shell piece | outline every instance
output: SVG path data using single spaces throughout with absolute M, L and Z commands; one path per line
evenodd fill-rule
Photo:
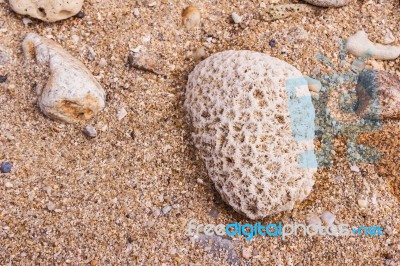
M 53 22 L 65 19 L 73 16 L 77 14 L 81 9 L 83 5 L 84 0 L 71 0 L 67 1 L 61 0 L 10 0 L 9 2 L 12 10 L 19 14 L 24 15 L 28 15 L 35 18 L 45 21 L 49 22 Z
M 223 199 L 237 211 L 252 219 L 256 219 L 293 208 L 296 202 L 305 199 L 311 191 L 314 183 L 313 175 L 316 171 L 316 164 L 305 168 L 299 164 L 305 151 L 313 152 L 314 122 L 312 113 L 301 113 L 305 110 L 314 109 L 311 102 L 303 103 L 300 108 L 292 108 L 296 105 L 291 102 L 294 98 L 300 99 L 311 98 L 306 81 L 296 68 L 276 58 L 260 53 L 249 51 L 226 51 L 212 55 L 200 63 L 189 76 L 186 92 L 185 107 L 193 130 L 192 135 L 194 143 L 206 166 L 209 175 Z M 287 84 L 291 80 L 297 80 L 297 96 L 289 94 Z M 309 135 L 296 142 L 295 138 L 310 130 Z M 304 117 L 311 117 L 311 124 L 306 124 Z M 302 126 L 296 128 L 295 124 Z
M 105 92 L 101 86 L 95 79 L 87 68 L 79 61 L 52 41 L 42 37 L 34 33 L 28 33 L 25 38 L 22 45 L 24 54 L 27 59 L 35 57 L 37 63 L 42 65 L 49 64 L 50 70 L 50 76 L 44 89 L 40 92 L 39 99 L 39 105 L 44 114 L 51 118 L 70 123 L 73 123 L 91 118 L 105 107 Z
M 267 21 L 271 21 L 288 18 L 295 14 L 308 13 L 315 10 L 316 8 L 310 5 L 306 4 L 283 4 L 279 5 L 276 5 L 271 7 L 264 11 L 261 11 L 261 16 L 263 20 Z
M 350 53 L 355 56 L 362 56 L 369 55 L 376 59 L 386 60 L 390 60 L 395 59 L 400 55 L 400 46 L 394 46 L 378 44 L 372 42 L 368 39 L 368 35 L 363 31 L 358 31 L 357 33 L 351 36 L 347 39 L 346 46 L 346 50 Z

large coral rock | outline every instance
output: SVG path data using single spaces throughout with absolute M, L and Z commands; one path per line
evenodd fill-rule
M 11 7 L 15 12 L 23 15 L 27 15 L 44 21 L 53 22 L 65 19 L 75 15 L 81 10 L 84 0 L 10 0 L 9 2 Z
M 44 114 L 49 117 L 69 123 L 73 123 L 91 118 L 105 107 L 105 92 L 101 86 L 84 65 L 52 41 L 42 37 L 34 33 L 28 33 L 22 44 L 25 57 L 29 59 L 34 56 L 38 64 L 43 65 L 49 65 L 50 71 L 50 76 L 44 89 L 39 92 L 39 105 Z
M 186 92 L 185 108 L 193 131 L 192 135 L 194 143 L 204 161 L 209 175 L 223 199 L 237 211 L 253 219 L 292 209 L 296 202 L 304 200 L 312 190 L 317 165 L 313 150 L 314 124 L 315 113 L 306 81 L 296 68 L 280 60 L 261 53 L 246 51 L 226 51 L 213 55 L 200 63 L 189 76 Z

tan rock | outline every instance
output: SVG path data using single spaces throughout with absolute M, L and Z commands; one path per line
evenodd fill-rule
M 19 14 L 24 15 L 28 15 L 35 18 L 45 21 L 49 22 L 53 22 L 65 19 L 71 17 L 75 15 L 81 10 L 84 0 L 71 0 L 67 1 L 61 0 L 10 0 L 9 2 L 12 10 Z
M 364 71 L 359 74 L 358 84 L 356 88 L 359 105 L 358 109 L 356 110 L 357 114 L 361 117 L 368 112 L 370 112 L 373 107 L 373 99 L 378 95 L 379 99 L 379 103 L 377 111 L 383 119 L 400 119 L 400 79 L 384 71 Z
M 34 33 L 29 33 L 25 38 L 22 45 L 25 57 L 30 58 L 35 57 L 38 64 L 50 66 L 50 76 L 45 87 L 39 93 L 39 105 L 44 114 L 51 118 L 70 123 L 73 123 L 91 118 L 105 107 L 105 92 L 101 86 L 94 78 L 88 69 L 79 61 L 53 42 Z

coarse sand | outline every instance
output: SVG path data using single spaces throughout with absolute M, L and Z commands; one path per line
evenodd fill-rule
M 293 210 L 262 219 L 261 223 L 305 223 L 308 214 L 329 211 L 336 215 L 336 224 L 345 223 L 355 227 L 378 225 L 384 227 L 384 237 L 291 236 L 284 240 L 279 237 L 256 237 L 249 242 L 242 237 L 188 237 L 187 222 L 193 218 L 199 224 L 255 223 L 233 211 L 217 193 L 190 141 L 190 133 L 184 117 L 183 103 L 187 76 L 197 63 L 192 56 L 194 50 L 203 47 L 208 55 L 230 49 L 245 49 L 267 53 L 293 65 L 304 74 L 341 72 L 338 39 L 344 39 L 363 28 L 373 42 L 381 42 L 389 29 L 397 39 L 392 45 L 400 45 L 400 4 L 398 0 L 353 1 L 343 8 L 314 8 L 308 12 L 299 12 L 280 20 L 264 21 L 261 14 L 270 6 L 290 2 L 266 1 L 190 1 L 165 0 L 111 1 L 85 0 L 83 18 L 75 17 L 54 23 L 46 23 L 34 19 L 25 27 L 23 17 L 10 10 L 7 1 L 0 0 L 0 52 L 9 59 L 0 68 L 0 75 L 8 75 L 6 82 L 0 84 L 0 161 L 13 162 L 11 174 L 0 174 L 0 265 L 316 265 L 400 265 L 400 145 L 400 121 L 385 121 L 381 130 L 361 135 L 357 141 L 380 149 L 382 158 L 378 164 L 358 164 L 360 172 L 352 171 L 346 155 L 346 139 L 340 136 L 334 140 L 334 165 L 328 169 L 319 169 L 312 194 Z M 54 40 L 87 66 L 107 91 L 107 107 L 91 121 L 75 125 L 58 123 L 47 118 L 39 111 L 35 87 L 44 85 L 48 73 L 31 62 L 24 61 L 20 44 L 27 32 L 34 32 Z M 159 74 L 127 66 L 127 59 L 131 50 L 157 57 Z M 202 11 L 202 21 L 198 28 L 187 31 L 181 24 L 181 11 L 192 3 Z M 400 58 L 390 61 L 368 60 L 367 67 L 380 68 L 400 77 Z M 334 70 L 317 60 L 316 55 L 320 50 L 338 69 Z M 96 138 L 88 138 L 82 131 L 87 124 L 94 125 L 98 134 Z M 241 25 L 232 23 L 232 11 L 243 17 Z M 119 121 L 116 113 L 124 107 L 128 114 Z M 359 208 L 359 199 L 367 200 L 368 208 Z M 349 66 L 356 59 L 348 54 L 346 61 Z

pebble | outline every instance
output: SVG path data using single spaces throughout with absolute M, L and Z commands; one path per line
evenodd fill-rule
M 251 258 L 252 256 L 252 248 L 250 247 L 244 247 L 242 250 L 242 255 L 245 260 L 246 258 L 246 260 Z
M 362 208 L 367 208 L 368 206 L 368 201 L 364 199 L 359 199 L 358 202 L 359 207 Z
M 8 76 L 6 75 L 0 75 L 0 83 L 4 83 L 7 79 Z
M 87 125 L 83 130 L 84 134 L 92 138 L 95 138 L 97 136 L 97 132 L 96 130 L 93 126 L 89 125 Z
M 105 58 L 101 58 L 99 64 L 100 67 L 106 67 L 107 65 L 108 64 L 106 59 Z
M 151 55 L 150 55 L 143 53 L 131 53 L 128 57 L 128 65 L 137 69 L 140 70 L 148 71 L 156 74 L 160 74 L 159 69 L 158 59 Z
M 165 206 L 162 208 L 162 212 L 164 215 L 170 212 L 171 208 L 172 210 L 171 206 L 167 206 L 169 205 Z
M 354 165 L 353 164 L 350 168 L 351 171 L 356 172 L 360 172 L 360 170 L 358 166 Z
M 50 211 L 54 211 L 56 208 L 55 204 L 51 202 L 50 201 L 47 205 L 47 209 Z
M 200 24 L 201 19 L 201 15 L 200 11 L 197 7 L 193 6 L 188 6 L 190 7 L 185 8 L 182 13 L 182 22 L 184 26 L 187 30 L 190 30 L 195 28 L 199 26 Z
M 12 164 L 9 162 L 2 162 L 0 166 L 0 172 L 3 173 L 10 173 L 12 169 Z
M 93 48 L 91 47 L 89 47 L 88 50 L 88 60 L 93 61 L 95 60 L 96 54 Z
M 22 19 L 23 24 L 26 26 L 27 26 L 32 23 L 32 20 L 28 18 L 26 18 L 26 17 Z
M 117 116 L 119 121 L 121 121 L 127 114 L 127 112 L 125 108 L 123 107 L 118 111 Z
M 328 211 L 326 211 L 322 213 L 321 218 L 321 219 L 325 225 L 330 225 L 334 223 L 336 216 L 330 212 Z
M 207 55 L 206 51 L 204 47 L 200 47 L 198 48 L 193 52 L 192 56 L 195 61 L 199 61 L 204 59 L 208 56 Z
M 375 197 L 374 195 L 371 199 L 372 204 L 376 205 L 378 203 L 376 195 Z
M 72 1 L 56 0 L 39 1 L 25 0 L 10 0 L 9 4 L 12 10 L 17 13 L 23 15 L 28 15 L 35 18 L 42 20 L 42 21 L 53 22 L 69 18 L 79 13 L 83 5 L 84 0 L 76 0 Z
M 13 184 L 10 182 L 6 182 L 5 185 L 6 188 L 13 188 Z
M 142 37 L 142 42 L 146 44 L 146 43 L 150 43 L 152 38 L 153 37 L 149 34 Z
M 390 44 L 396 41 L 396 39 L 391 30 L 389 29 L 387 29 L 384 37 L 383 44 Z
M 235 12 L 234 11 L 231 15 L 232 19 L 235 24 L 239 24 L 242 23 L 242 17 L 240 16 Z
M 135 17 L 139 17 L 140 16 L 140 12 L 139 8 L 134 8 L 133 10 L 133 14 Z
M 80 11 L 74 16 L 81 19 L 84 18 L 85 15 L 83 11 Z
M 306 220 L 307 225 L 321 225 L 322 223 L 321 219 L 320 218 L 320 217 L 315 214 L 312 214 L 308 216 Z
M 28 33 L 25 38 L 22 45 L 23 51 L 26 59 L 30 59 L 34 56 L 37 64 L 50 67 L 50 76 L 43 90 L 38 93 L 39 99 L 39 106 L 43 113 L 50 118 L 69 123 L 75 123 L 84 120 L 90 119 L 104 108 L 106 95 L 102 87 L 83 64 L 54 42 L 35 33 Z
M 80 37 L 76 35 L 72 35 L 71 37 L 72 41 L 74 44 L 78 44 L 78 43 L 80 39 Z
M 269 46 L 272 48 L 275 48 L 276 47 L 276 43 L 275 39 L 271 39 L 269 42 Z

